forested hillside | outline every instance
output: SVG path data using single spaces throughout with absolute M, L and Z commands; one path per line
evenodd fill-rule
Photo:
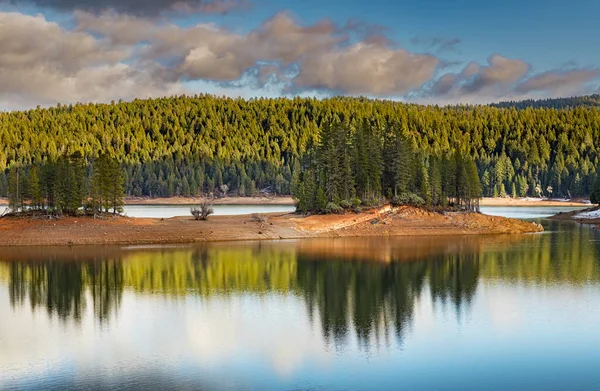
M 492 105 L 492 107 L 505 108 L 515 108 L 519 109 L 532 108 L 543 108 L 566 109 L 581 107 L 600 107 L 600 94 L 595 94 L 593 95 L 572 97 L 568 98 L 559 98 L 535 100 L 511 101 L 500 102 Z
M 295 178 L 306 168 L 306 159 L 319 143 L 319 131 L 329 123 L 341 123 L 351 133 L 366 124 L 381 136 L 391 126 L 397 126 L 412 148 L 412 152 L 430 156 L 442 156 L 462 151 L 476 162 L 484 195 L 531 195 L 576 196 L 589 195 L 599 162 L 600 136 L 600 108 L 575 108 L 570 110 L 497 108 L 483 106 L 435 107 L 356 98 L 306 99 L 262 99 L 250 100 L 198 96 L 168 98 L 108 104 L 86 104 L 0 114 L 0 187 L 0 194 L 6 195 L 8 190 L 8 169 L 13 165 L 28 166 L 79 152 L 88 159 L 105 152 L 121 162 L 124 168 L 126 195 L 157 196 L 207 194 L 252 195 L 262 190 L 289 195 Z M 378 162 L 384 171 L 390 162 L 383 156 Z

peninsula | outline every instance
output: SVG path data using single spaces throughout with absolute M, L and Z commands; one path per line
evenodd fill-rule
M 492 216 L 471 212 L 452 212 L 442 213 L 430 212 L 424 209 L 407 206 L 395 207 L 385 206 L 381 208 L 368 210 L 357 214 L 349 213 L 338 215 L 312 215 L 307 217 L 288 213 L 279 213 L 230 216 L 212 216 L 206 221 L 197 221 L 191 216 L 164 219 L 115 217 L 94 218 L 86 217 L 67 217 L 47 220 L 22 217 L 7 217 L 0 219 L 0 246 L 73 245 L 109 244 L 132 245 L 197 243 L 202 242 L 294 239 L 324 237 L 364 237 L 514 234 L 538 232 L 543 230 L 540 225 L 515 219 Z

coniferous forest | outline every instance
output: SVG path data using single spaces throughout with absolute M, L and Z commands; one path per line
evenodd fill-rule
M 562 197 L 591 196 L 598 173 L 600 141 L 600 109 L 595 107 L 573 107 L 568 109 L 473 106 L 437 107 L 361 98 L 233 99 L 202 95 L 106 104 L 81 104 L 0 114 L 0 195 L 7 196 L 17 171 L 37 174 L 41 192 L 44 167 L 54 167 L 58 170 L 74 157 L 81 172 L 84 192 L 92 192 L 93 162 L 102 154 L 121 165 L 125 192 L 128 196 L 219 195 L 294 194 L 309 209 L 319 209 L 330 202 L 359 199 L 364 203 L 383 197 L 400 199 L 413 195 L 433 204 L 456 203 L 468 205 L 471 194 L 477 193 L 467 180 L 457 184 L 456 176 L 477 174 L 483 196 L 543 196 Z
M 43 163 L 37 162 L 28 167 L 13 165 L 9 171 L 9 187 L 8 191 L 9 207 L 13 212 L 38 211 L 61 214 L 78 214 L 82 208 L 85 213 L 94 214 L 105 212 L 122 213 L 124 191 L 123 186 L 123 170 L 117 160 L 105 154 L 101 154 L 89 162 L 78 151 L 70 155 L 62 155 L 58 159 L 48 161 Z

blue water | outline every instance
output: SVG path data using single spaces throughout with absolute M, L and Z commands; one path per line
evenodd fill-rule
M 0 389 L 78 389 L 329 390 L 600 390 L 600 234 L 589 226 L 543 220 L 546 233 L 514 236 L 336 239 L 142 248 L 130 247 L 0 248 Z

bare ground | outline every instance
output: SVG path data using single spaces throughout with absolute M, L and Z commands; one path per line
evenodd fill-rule
M 600 209 L 600 207 L 596 206 L 587 209 L 568 212 L 561 212 L 553 216 L 549 219 L 558 220 L 568 220 L 575 221 L 582 224 L 587 224 L 594 225 L 598 229 L 600 229 L 600 219 L 588 218 L 578 218 L 577 215 L 581 213 L 586 212 L 596 211 Z
M 472 213 L 453 213 L 441 214 L 410 207 L 392 208 L 388 206 L 359 214 L 331 215 L 325 216 L 317 215 L 305 217 L 299 215 L 279 213 L 261 214 L 261 220 L 249 215 L 227 216 L 213 216 L 207 221 L 197 221 L 190 217 L 179 217 L 168 219 L 109 217 L 98 219 L 86 217 L 69 217 L 49 220 L 13 217 L 0 218 L 0 246 L 58 245 L 123 244 L 176 244 L 221 241 L 283 239 L 326 237 L 420 236 L 502 234 L 516 234 L 543 231 L 540 225 L 519 220 Z

